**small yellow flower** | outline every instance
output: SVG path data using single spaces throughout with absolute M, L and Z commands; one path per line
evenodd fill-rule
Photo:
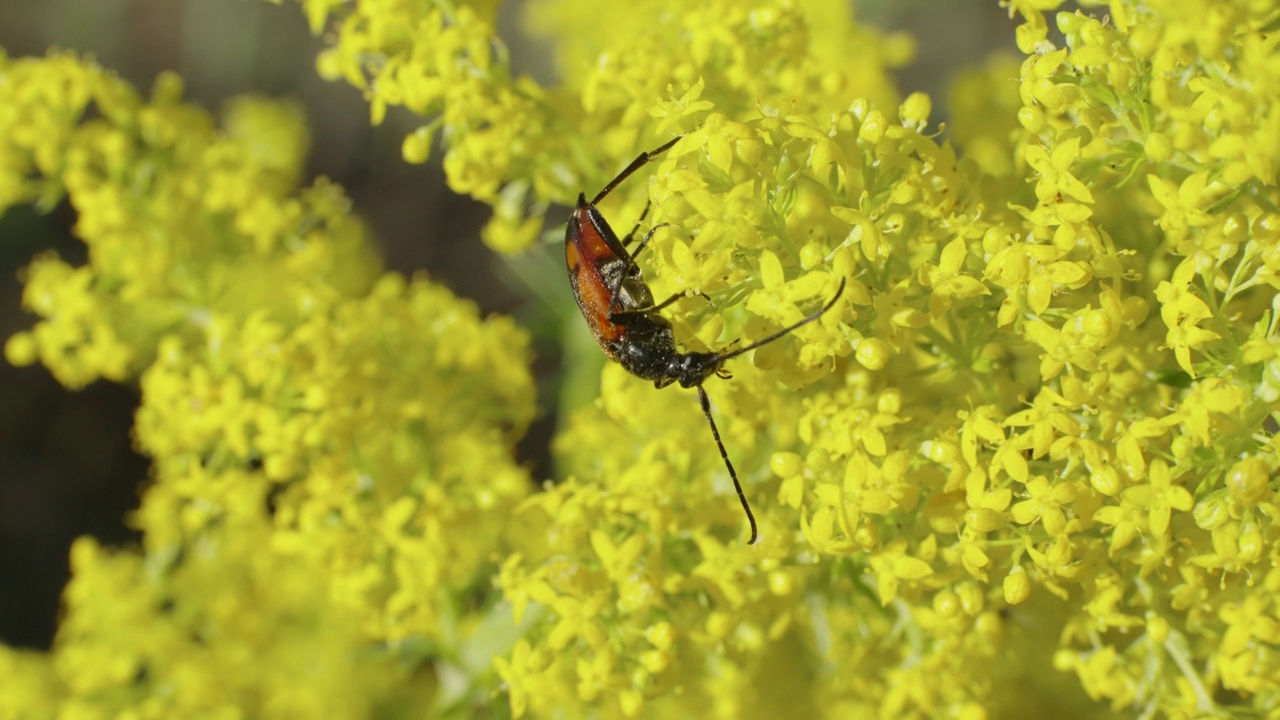
M 1063 508 L 1075 500 L 1077 489 L 1073 484 L 1067 483 L 1051 485 L 1044 476 L 1035 476 L 1026 483 L 1028 499 L 1015 503 L 1011 509 L 1013 519 L 1020 524 L 1029 525 L 1039 520 L 1048 534 L 1055 537 L 1063 533 L 1066 525 L 1066 518 Z
M 906 555 L 906 545 L 897 544 L 871 557 L 871 566 L 877 578 L 877 590 L 879 599 L 882 605 L 887 605 L 897 597 L 901 581 L 917 581 L 934 574 L 930 564 L 919 558 Z
M 1159 219 L 1159 225 L 1175 239 L 1179 239 L 1191 229 L 1209 225 L 1212 221 L 1212 217 L 1202 209 L 1208 178 L 1207 173 L 1201 172 L 1187 176 L 1175 189 L 1173 184 L 1155 175 L 1148 175 L 1148 182 L 1153 196 L 1164 208 L 1164 212 Z
M 1094 204 L 1094 198 L 1088 187 L 1071 173 L 1072 164 L 1080 157 L 1080 142 L 1078 138 L 1071 138 L 1053 149 L 1052 155 L 1042 147 L 1033 145 L 1026 148 L 1025 153 L 1026 162 L 1038 173 L 1039 179 L 1036 184 L 1036 194 L 1041 203 L 1051 203 L 1066 198 L 1089 205 Z

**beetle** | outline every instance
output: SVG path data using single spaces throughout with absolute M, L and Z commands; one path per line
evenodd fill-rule
M 745 347 L 717 352 L 682 352 L 677 349 L 671 323 L 658 312 L 688 293 L 680 293 L 657 304 L 635 261 L 661 224 L 650 229 L 632 254 L 627 249 L 640 223 L 621 242 L 596 205 L 637 170 L 676 144 L 680 136 L 651 151 L 642 153 L 590 200 L 581 192 L 566 228 L 565 245 L 566 264 L 573 294 L 596 341 L 609 359 L 618 362 L 625 370 L 662 388 L 676 383 L 685 388 L 697 388 L 702 409 L 750 525 L 750 545 L 758 539 L 757 523 L 714 421 L 703 383 L 713 375 L 722 378 L 732 377 L 723 365 L 729 360 L 774 341 L 819 318 L 833 307 L 846 287 L 843 278 L 834 296 L 819 310 L 793 324 Z M 649 210 L 647 205 L 640 221 Z

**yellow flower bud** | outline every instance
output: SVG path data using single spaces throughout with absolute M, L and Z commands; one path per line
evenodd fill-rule
M 1029 598 L 1031 587 L 1029 578 L 1021 566 L 1014 566 L 1008 575 L 1006 575 L 1002 583 L 1003 595 L 1006 602 L 1011 605 L 1017 605 L 1023 603 Z
M 890 356 L 890 351 L 888 345 L 878 338 L 864 338 L 858 345 L 855 353 L 855 357 L 859 363 L 869 370 L 879 370 L 885 367 Z

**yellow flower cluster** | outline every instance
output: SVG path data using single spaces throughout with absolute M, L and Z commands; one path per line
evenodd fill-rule
M 272 527 L 261 517 L 260 506 L 246 505 L 226 515 L 224 528 L 176 562 L 170 557 L 106 551 L 87 538 L 76 541 L 71 554 L 72 580 L 64 592 L 64 613 L 53 657 L 0 649 L 0 668 L 5 675 L 0 718 L 49 719 L 216 717 L 369 717 L 388 702 L 425 707 L 428 694 L 395 656 L 372 648 L 353 614 L 335 604 L 316 569 L 271 548 Z
M 77 213 L 76 233 L 88 247 L 88 261 L 76 268 L 53 256 L 38 257 L 26 273 L 25 305 L 40 318 L 33 329 L 8 339 L 5 355 L 16 364 L 40 361 L 68 386 L 101 378 L 141 384 L 134 438 L 153 461 L 152 477 L 133 521 L 144 534 L 141 551 L 112 554 L 85 540 L 76 546 L 65 614 L 50 656 L 0 650 L 0 717 L 366 717 L 391 707 L 418 714 L 435 705 L 483 703 L 495 680 L 491 664 L 468 660 L 475 634 L 488 622 L 509 625 L 509 612 L 488 617 L 499 598 L 467 599 L 488 590 L 507 519 L 533 486 L 511 451 L 533 415 L 533 384 L 527 368 L 527 337 L 508 319 L 481 320 L 475 307 L 429 281 L 383 274 L 342 190 L 322 179 L 301 190 L 295 185 L 307 140 L 294 107 L 249 97 L 230 104 L 220 130 L 207 114 L 182 102 L 179 80 L 162 76 L 148 101 L 106 71 L 69 55 L 0 63 L 0 204 L 68 201 Z M 448 662 L 455 682 L 445 694 L 419 666 Z
M 403 155 L 408 162 L 426 163 L 437 135 L 442 135 L 446 148 L 443 161 L 450 188 L 492 205 L 496 213 L 484 232 L 487 243 L 510 252 L 528 247 L 542 229 L 541 213 L 548 197 L 567 198 L 573 178 L 567 175 L 559 159 L 572 150 L 566 143 L 564 121 L 552 110 L 555 102 L 540 85 L 527 78 L 512 76 L 506 49 L 494 36 L 496 2 L 485 0 L 476 3 L 348 2 L 329 0 L 299 0 L 314 31 L 336 33 L 337 42 L 321 54 L 317 64 L 320 75 L 329 79 L 344 79 L 367 94 L 373 123 L 380 123 L 389 107 L 403 107 L 430 119 L 403 142 Z
M 572 410 L 555 446 L 562 481 L 531 496 L 509 446 L 531 415 L 523 336 L 423 282 L 377 277 L 337 190 L 322 183 L 297 193 L 287 111 L 257 102 L 240 106 L 226 134 L 179 101 L 171 79 L 146 104 L 101 72 L 66 58 L 4 65 L 0 117 L 0 204 L 72 199 L 91 257 L 84 269 L 40 258 L 29 273 L 26 303 L 43 320 L 6 346 L 12 361 L 42 361 L 67 383 L 139 377 L 144 393 L 136 434 L 157 468 L 137 520 L 147 533 L 143 560 L 78 547 L 68 618 L 50 667 L 42 658 L 0 653 L 0 666 L 31 679 L 17 697 L 28 704 L 83 681 L 94 707 L 138 709 L 181 686 L 198 661 L 157 669 L 178 640 L 122 653 L 123 636 L 86 632 L 93 616 L 234 646 L 196 653 L 215 679 L 266 636 L 218 619 L 252 611 L 271 567 L 314 576 L 325 592 L 306 597 L 289 573 L 267 613 L 296 629 L 336 615 L 333 634 L 312 639 L 336 669 L 366 642 L 356 677 L 386 671 L 384 648 L 431 668 L 431 681 L 372 682 L 339 713 L 380 702 L 462 716 L 500 687 L 517 717 L 933 717 L 1274 714 L 1280 711 L 1280 541 L 1276 410 L 1280 392 L 1280 190 L 1280 36 L 1273 4 L 1248 0 L 1113 1 L 1090 16 L 1047 0 L 1009 0 L 1024 60 L 995 59 L 957 81 L 944 135 L 924 94 L 896 95 L 887 71 L 910 56 L 911 42 L 858 28 L 843 1 L 713 0 L 693 6 L 668 0 L 609 7 L 573 0 L 529 2 L 529 27 L 553 41 L 562 81 L 554 89 L 514 76 L 489 3 L 300 0 L 315 29 L 332 31 L 319 71 L 365 89 L 376 121 L 393 104 L 429 118 L 404 144 L 406 159 L 422 162 L 439 130 L 450 185 L 494 206 L 487 242 L 511 251 L 536 240 L 543 207 L 594 191 L 638 152 L 684 137 L 601 207 L 624 232 L 649 199 L 659 229 L 640 263 L 656 297 L 690 293 L 666 312 L 690 351 L 761 338 L 814 310 L 845 281 L 845 294 L 821 320 L 727 365 L 734 378 L 708 382 L 721 433 L 760 518 L 761 543 L 749 547 L 733 489 L 690 391 L 656 389 L 609 365 L 597 404 Z M 228 705 L 265 713 L 290 701 L 279 688 L 295 659 L 264 654 L 267 690 Z M 76 599 L 129 582 L 129 608 L 83 609 Z M 210 593 L 204 561 L 237 575 L 240 591 Z M 80 120 L 91 99 L 101 118 Z
M 794 92 L 819 93 L 842 92 L 888 100 L 893 92 L 882 69 L 886 56 L 900 62 L 910 53 L 910 42 L 898 37 L 887 43 L 868 31 L 851 27 L 838 3 L 823 2 L 813 9 L 815 24 L 798 23 L 795 12 L 723 0 L 691 8 L 661 3 L 587 4 L 535 1 L 524 9 L 532 31 L 550 39 L 563 66 L 588 71 L 562 87 L 543 87 L 528 77 L 515 75 L 504 43 L 495 33 L 496 2 L 418 2 L 299 0 L 315 32 L 326 29 L 338 39 L 317 61 L 321 76 L 345 80 L 366 93 L 376 124 L 393 105 L 427 116 L 427 123 L 404 140 L 403 153 L 409 162 L 425 162 L 438 135 L 444 147 L 444 168 L 450 188 L 493 205 L 494 215 L 483 234 L 488 245 L 509 252 L 528 248 L 542 230 L 542 213 L 550 201 L 569 203 L 583 188 L 601 185 L 607 179 L 604 158 L 615 162 L 653 140 L 655 131 L 693 127 L 686 114 L 706 109 L 707 100 L 697 101 L 700 76 L 714 73 L 737 85 L 732 113 L 746 111 L 756 100 L 772 102 Z M 810 47 L 823 56 L 825 70 L 796 69 L 793 59 Z M 864 67 L 866 73 L 849 73 L 832 67 Z M 739 41 L 751 44 L 750 55 L 740 53 Z M 772 111 L 788 112 L 786 99 Z M 812 27 L 822 36 L 809 39 Z
M 750 548 L 713 446 L 688 393 L 654 390 L 612 366 L 605 371 L 600 405 L 575 415 L 557 447 L 571 480 L 528 501 L 542 522 L 500 577 L 517 610 L 550 609 L 500 666 L 516 712 L 542 716 L 584 703 L 610 714 L 778 716 L 806 697 L 806 716 L 981 716 L 1010 710 L 1047 712 L 1079 700 L 1067 690 L 1046 697 L 1044 673 L 1073 671 L 1085 693 L 1112 706 L 1190 715 L 1234 707 L 1264 713 L 1280 708 L 1277 603 L 1254 594 L 1280 581 L 1271 565 L 1277 513 L 1275 407 L 1277 214 L 1273 158 L 1280 154 L 1280 90 L 1270 10 L 1244 2 L 1207 28 L 1192 19 L 1222 14 L 1217 3 L 1112 4 L 1110 18 L 1057 14 L 1060 48 L 1048 39 L 1043 3 L 1012 4 L 1024 16 L 1022 69 L 1004 60 L 964 79 L 958 100 L 951 144 L 929 134 L 930 100 L 916 93 L 897 103 L 877 95 L 889 57 L 863 64 L 825 54 L 830 37 L 850 27 L 820 4 L 710 3 L 706 12 L 646 5 L 644 36 L 619 48 L 575 27 L 593 17 L 579 2 L 537 4 L 546 24 L 564 32 L 565 83 L 582 93 L 587 129 L 601 89 L 647 77 L 667 78 L 668 95 L 649 110 L 659 129 L 686 135 L 660 159 L 647 193 L 663 223 L 643 263 L 656 297 L 692 290 L 714 298 L 683 300 L 671 316 L 692 350 L 762 336 L 813 309 L 844 277 L 850 288 L 830 316 L 730 367 L 736 378 L 710 387 L 727 445 L 756 502 L 764 540 Z M 1026 669 L 1010 649 L 1048 642 L 1033 687 L 1011 681 Z M 604 210 L 625 223 L 640 206 Z

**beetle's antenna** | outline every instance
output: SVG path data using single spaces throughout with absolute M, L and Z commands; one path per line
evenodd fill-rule
M 589 204 L 595 205 L 602 201 L 606 196 L 622 182 L 658 155 L 672 147 L 682 136 L 678 136 L 654 150 L 647 152 L 643 152 L 625 168 L 594 197 Z
M 735 471 L 730 461 L 711 413 L 709 399 L 703 387 L 699 384 L 697 387 L 702 409 L 709 423 L 720 453 L 733 482 L 734 486 L 750 525 L 751 534 L 748 544 L 755 544 L 758 538 L 757 525 L 753 514 Z
M 774 341 L 801 327 L 818 319 L 833 307 L 845 289 L 846 281 L 842 278 L 836 293 L 821 309 L 790 326 L 774 333 L 763 339 L 741 348 L 715 356 L 714 360 L 718 363 L 738 356 Z

